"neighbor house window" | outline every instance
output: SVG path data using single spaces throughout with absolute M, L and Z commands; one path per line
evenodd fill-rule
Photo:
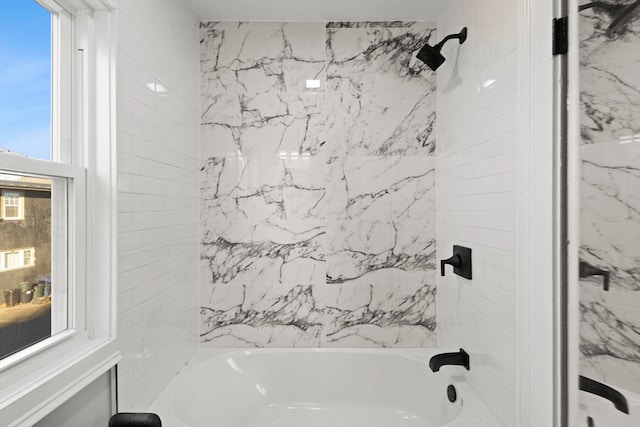
M 2 219 L 7 220 L 20 220 L 24 219 L 24 204 L 23 193 L 19 192 L 7 191 L 2 191 Z
M 31 248 L 27 249 L 22 249 L 0 252 L 0 272 L 14 269 L 18 269 L 28 267 L 33 267 L 35 262 L 35 248 Z
M 36 249 L 32 248 L 31 249 L 27 249 L 23 250 L 23 266 L 27 267 L 28 266 L 33 266 L 34 264 L 35 259 L 33 255 Z

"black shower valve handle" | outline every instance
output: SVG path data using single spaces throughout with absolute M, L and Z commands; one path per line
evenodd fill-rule
M 579 277 L 584 278 L 592 276 L 603 276 L 603 291 L 609 291 L 610 275 L 610 271 L 603 270 L 596 268 L 585 262 L 581 261 L 579 264 Z
M 606 271 L 605 270 L 602 274 L 603 278 L 603 290 L 605 291 L 609 291 L 610 272 Z
M 447 264 L 453 266 L 454 268 L 458 268 L 462 267 L 462 259 L 460 255 L 458 254 L 454 254 L 453 256 L 447 259 L 443 260 L 441 260 L 441 276 L 445 276 L 445 267 Z
M 469 248 L 457 245 L 453 245 L 453 254 L 450 258 L 442 260 L 440 264 L 441 270 L 441 276 L 445 276 L 445 267 L 447 264 L 453 266 L 453 273 L 468 280 L 472 280 L 472 250 Z

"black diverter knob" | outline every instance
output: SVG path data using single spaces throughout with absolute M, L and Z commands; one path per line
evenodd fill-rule
M 583 261 L 579 261 L 579 278 L 585 278 L 593 276 L 603 276 L 603 291 L 609 291 L 610 274 L 608 271 L 599 269 Z
M 467 279 L 472 279 L 471 249 L 462 246 L 454 245 L 453 248 L 453 255 L 447 259 L 441 260 L 441 276 L 445 276 L 445 265 L 451 265 L 454 269 L 454 274 L 456 274 Z

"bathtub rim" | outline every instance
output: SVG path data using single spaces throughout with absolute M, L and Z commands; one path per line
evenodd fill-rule
M 297 353 L 323 353 L 372 354 L 395 355 L 402 358 L 423 363 L 427 370 L 429 358 L 434 355 L 445 352 L 457 352 L 460 348 L 296 348 L 225 348 L 201 347 L 180 370 L 160 393 L 144 410 L 157 413 L 161 416 L 163 424 L 172 427 L 188 427 L 173 410 L 172 400 L 173 392 L 183 374 L 214 358 L 225 358 L 235 355 Z M 440 427 L 505 427 L 484 403 L 479 401 L 479 396 L 465 380 L 467 374 L 464 368 L 456 367 L 452 369 L 443 369 L 434 375 L 447 375 L 446 383 L 453 384 L 461 396 L 471 396 L 476 398 L 465 399 L 461 415 L 453 421 Z M 477 424 L 480 419 L 483 424 Z

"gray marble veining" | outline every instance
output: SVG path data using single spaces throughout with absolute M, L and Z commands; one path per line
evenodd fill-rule
M 430 346 L 435 344 L 435 290 L 434 169 L 435 79 L 421 64 L 410 62 L 415 50 L 436 34 L 430 23 L 371 22 L 344 23 L 212 22 L 201 24 L 201 135 L 202 309 L 202 342 L 218 346 Z M 315 87 L 307 87 L 307 80 L 315 80 Z
M 414 28 L 418 27 L 423 28 L 434 28 L 436 24 L 424 22 L 404 21 L 333 21 L 326 24 L 326 28 Z
M 604 143 L 584 145 L 581 150 L 582 156 L 581 217 L 581 242 L 580 259 L 599 269 L 610 272 L 610 291 L 602 291 L 602 277 L 594 276 L 580 280 L 581 328 L 581 371 L 586 375 L 640 393 L 640 162 L 640 142 L 623 144 Z
M 330 114 L 327 118 L 327 138 L 332 155 L 384 156 L 429 155 L 434 154 L 435 140 L 435 76 L 414 58 L 418 50 L 436 36 L 433 28 L 333 28 L 327 30 L 327 64 L 326 73 L 328 93 L 327 102 Z
M 621 29 L 621 34 L 613 34 L 611 38 L 606 31 L 615 16 L 605 10 L 598 8 L 593 8 L 580 13 L 580 68 L 581 132 L 583 144 L 596 143 L 613 143 L 639 137 L 640 133 L 640 52 L 640 16 L 632 17 L 628 24 Z M 625 0 L 611 1 L 607 3 L 627 4 L 631 2 Z
M 640 72 L 640 16 L 632 17 L 618 32 L 608 33 L 607 29 L 618 12 L 595 7 L 580 13 L 581 135 L 581 232 L 580 259 L 598 269 L 610 272 L 609 292 L 603 291 L 603 277 L 596 276 L 580 279 L 580 300 L 581 326 L 580 330 L 581 374 L 640 394 Z M 626 5 L 630 1 L 620 0 L 608 2 Z

